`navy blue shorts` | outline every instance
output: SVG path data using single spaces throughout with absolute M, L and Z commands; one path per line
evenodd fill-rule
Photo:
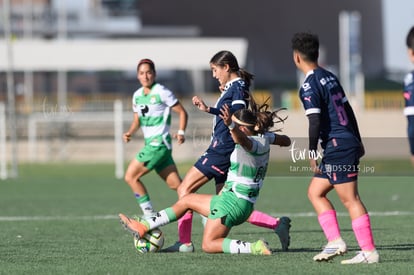
M 355 139 L 342 139 L 334 138 L 327 142 L 319 168 L 323 173 L 313 175 L 316 177 L 328 179 L 331 184 L 338 184 L 347 182 L 356 181 L 358 177 L 359 168 L 359 160 L 361 156 L 361 147 L 359 141 Z
M 407 116 L 408 124 L 407 130 L 408 134 L 408 137 L 410 149 L 411 154 L 414 155 L 414 115 L 409 115 L 411 116 Z
M 210 180 L 214 178 L 216 184 L 221 184 L 226 182 L 228 170 L 230 166 L 230 155 L 221 155 L 211 151 L 207 150 L 198 160 L 194 165 L 200 171 Z

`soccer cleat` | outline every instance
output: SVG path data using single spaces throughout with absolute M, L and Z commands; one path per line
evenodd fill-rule
M 335 257 L 336 256 L 345 254 L 347 252 L 347 248 L 346 244 L 342 239 L 342 238 L 337 239 L 337 240 L 329 242 L 328 243 L 324 248 L 322 252 L 313 257 L 314 262 L 315 261 L 327 261 Z
M 173 245 L 171 246 L 161 250 L 161 252 L 176 252 L 189 253 L 194 252 L 194 246 L 192 242 L 185 244 L 178 241 Z
M 278 236 L 282 247 L 282 251 L 288 251 L 288 250 L 290 243 L 290 237 L 289 232 L 291 225 L 291 221 L 289 217 L 282 217 L 279 219 L 279 223 L 278 226 L 277 226 L 274 231 Z
M 128 230 L 136 239 L 140 239 L 140 237 L 145 235 L 144 234 L 148 231 L 148 225 L 144 224 L 146 223 L 145 221 L 138 218 L 138 220 L 132 219 L 123 214 L 119 214 L 120 222 L 126 230 Z
M 376 249 L 372 251 L 361 251 L 357 252 L 357 255 L 351 259 L 341 261 L 341 264 L 357 264 L 364 263 L 368 264 L 377 263 L 379 262 L 379 254 Z
M 251 244 L 251 254 L 258 255 L 272 255 L 272 253 L 269 247 L 267 242 L 263 240 L 259 240 Z

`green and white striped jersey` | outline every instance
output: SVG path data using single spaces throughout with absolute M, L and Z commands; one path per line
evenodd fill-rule
M 275 134 L 271 133 L 266 133 L 265 135 L 255 136 L 249 136 L 248 138 L 252 140 L 253 144 L 252 150 L 250 152 L 246 151 L 243 147 L 238 144 L 235 145 L 235 148 L 230 157 L 231 165 L 228 173 L 228 177 L 226 183 L 226 188 L 234 192 L 238 197 L 249 201 L 253 203 L 256 201 L 266 173 L 269 160 L 270 144 L 274 142 L 275 138 Z
M 133 111 L 138 113 L 139 121 L 144 137 L 146 145 L 157 146 L 164 145 L 171 149 L 171 137 L 169 133 L 171 122 L 171 114 L 170 110 L 178 101 L 174 94 L 168 89 L 160 84 L 156 83 L 152 86 L 150 94 L 145 95 L 143 87 L 139 88 L 133 95 L 132 100 Z

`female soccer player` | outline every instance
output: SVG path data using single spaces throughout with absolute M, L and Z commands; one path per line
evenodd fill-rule
M 311 152 L 317 150 L 319 138 L 324 152 L 319 167 L 316 159 L 310 159 L 310 166 L 315 173 L 308 188 L 308 196 L 318 216 L 318 220 L 328 241 L 323 251 L 314 257 L 314 261 L 326 261 L 347 251 L 347 246 L 341 237 L 335 210 L 327 195 L 330 191 L 335 190 L 343 204 L 347 209 L 351 218 L 353 231 L 361 249 L 357 256 L 349 260 L 343 260 L 341 264 L 374 263 L 379 262 L 379 255 L 375 247 L 371 227 L 370 219 L 366 209 L 359 196 L 357 182 L 359 159 L 363 156 L 364 151 L 355 115 L 336 76 L 318 65 L 319 45 L 319 40 L 316 35 L 309 33 L 297 33 L 292 37 L 293 60 L 298 69 L 304 73 L 306 77 L 300 89 L 299 94 L 309 121 L 309 148 Z
M 261 240 L 253 243 L 227 238 L 231 228 L 244 222 L 248 219 L 252 212 L 265 176 L 269 160 L 270 144 L 279 144 L 281 139 L 284 143 L 290 141 L 289 137 L 268 132 L 274 125 L 275 119 L 279 119 L 276 112 L 266 111 L 267 105 L 258 109 L 263 112 L 256 112 L 246 109 L 239 109 L 232 116 L 228 105 L 223 105 L 220 116 L 225 126 L 230 130 L 232 140 L 237 144 L 231 154 L 231 164 L 227 179 L 223 188 L 218 195 L 191 193 L 181 197 L 174 205 L 159 212 L 153 217 L 136 221 L 122 214 L 119 215 L 121 223 L 137 238 L 144 235 L 147 231 L 167 224 L 177 220 L 185 214 L 187 210 L 192 210 L 208 217 L 204 230 L 202 248 L 206 253 L 218 253 L 222 252 L 235 254 L 248 253 L 262 255 L 272 255 L 265 241 Z
M 186 140 L 184 135 L 187 124 L 187 112 L 172 92 L 168 89 L 155 81 L 156 75 L 155 65 L 151 59 L 141 59 L 137 66 L 137 78 L 142 86 L 133 95 L 132 102 L 134 117 L 129 129 L 123 136 L 124 142 L 129 142 L 134 133 L 141 127 L 144 136 L 145 146 L 137 153 L 135 158 L 130 163 L 125 174 L 125 179 L 135 196 L 141 208 L 144 215 L 150 215 L 155 213 L 148 193 L 144 185 L 141 180 L 141 177 L 154 169 L 167 184 L 171 189 L 176 190 L 181 182 L 176 166 L 172 158 L 172 139 L 169 132 L 171 120 L 171 116 L 170 109 L 177 113 L 179 117 L 179 131 L 173 136 L 178 139 L 178 144 L 182 144 Z
M 220 51 L 213 56 L 210 61 L 210 66 L 212 71 L 213 77 L 218 80 L 221 92 L 220 96 L 214 107 L 208 107 L 200 97 L 194 96 L 192 102 L 200 110 L 214 115 L 213 126 L 213 130 L 210 144 L 208 148 L 204 153 L 187 173 L 178 189 L 179 198 L 194 192 L 210 180 L 214 178 L 216 186 L 216 193 L 218 194 L 225 182 L 230 164 L 230 156 L 234 148 L 235 144 L 228 129 L 220 116 L 220 110 L 224 105 L 228 105 L 231 113 L 244 108 L 254 108 L 255 104 L 249 90 L 253 75 L 239 67 L 236 57 L 230 51 Z M 274 230 L 279 237 L 282 245 L 282 250 L 287 251 L 289 244 L 289 236 L 290 220 L 288 217 L 276 218 L 258 211 L 254 211 L 248 221 L 253 224 Z M 163 250 L 173 252 L 192 252 L 194 249 L 191 239 L 192 223 L 192 214 L 190 210 L 179 222 L 178 225 L 180 234 L 179 241 L 172 246 Z M 278 140 L 280 146 L 290 146 L 290 141 L 282 140 Z
M 408 125 L 407 130 L 410 149 L 411 155 L 411 162 L 414 168 L 414 70 L 405 76 L 404 83 L 404 97 L 405 103 L 404 114 L 407 118 Z M 414 26 L 409 31 L 406 38 L 406 45 L 408 49 L 408 53 L 409 59 L 414 64 Z

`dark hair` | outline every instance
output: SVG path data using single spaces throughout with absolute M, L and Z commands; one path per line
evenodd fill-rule
M 143 64 L 147 64 L 149 65 L 151 70 L 155 73 L 156 73 L 155 66 L 154 62 L 150 59 L 146 58 L 145 59 L 141 59 L 138 63 L 137 68 L 138 71 L 139 69 L 139 67 Z
M 212 64 L 223 67 L 223 66 L 228 65 L 230 69 L 231 72 L 234 72 L 245 81 L 248 90 L 251 84 L 251 81 L 254 77 L 254 75 L 250 73 L 245 70 L 240 68 L 237 60 L 235 56 L 229 51 L 222 50 L 224 51 L 220 51 L 213 56 L 210 61 L 210 64 Z
M 319 40 L 317 35 L 311 33 L 301 32 L 294 34 L 294 35 L 291 42 L 292 42 L 292 50 L 297 51 L 301 54 L 302 58 L 306 61 L 312 62 L 316 62 L 318 61 L 319 53 Z
M 414 26 L 413 26 L 408 33 L 406 39 L 406 46 L 412 50 L 414 51 Z
M 286 110 L 286 108 L 280 108 L 274 111 L 269 111 L 269 105 L 266 103 L 268 100 L 263 104 L 254 108 L 256 111 L 249 109 L 240 109 L 236 111 L 233 115 L 239 120 L 249 125 L 250 126 L 245 125 L 253 132 L 256 133 L 263 134 L 270 131 L 278 123 L 283 123 L 288 117 L 282 118 L 277 113 L 282 110 Z M 271 131 L 279 131 L 282 129 L 275 129 Z

